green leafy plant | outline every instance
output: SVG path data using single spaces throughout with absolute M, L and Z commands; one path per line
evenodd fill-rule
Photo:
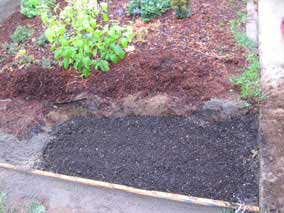
M 52 64 L 50 60 L 48 58 L 44 57 L 43 56 L 40 60 L 39 65 L 40 63 L 41 67 L 46 68 L 51 68 Z
M 171 4 L 172 8 L 174 8 L 176 11 L 176 17 L 179 18 L 187 18 L 191 16 L 192 15 L 191 8 L 191 1 L 189 0 L 171 0 Z
M 44 33 L 43 33 L 37 38 L 36 42 L 37 46 L 42 47 L 46 47 L 48 43 L 48 39 L 46 37 Z
M 248 98 L 255 98 L 260 96 L 261 95 L 260 82 L 259 69 L 260 71 L 260 65 L 258 57 L 254 54 L 252 53 L 248 55 L 247 59 L 249 64 L 240 77 L 234 78 L 231 81 L 237 85 L 241 86 L 241 98 L 247 99 Z
M 0 192 L 0 213 L 5 213 L 6 211 L 6 194 L 2 192 Z
M 110 21 L 108 15 L 108 5 L 104 2 L 98 3 L 97 0 L 67 0 L 68 4 L 61 12 L 50 17 L 48 13 L 44 13 L 42 16 L 42 20 L 46 27 L 45 36 L 51 44 L 51 51 L 54 52 L 54 56 L 55 60 L 59 60 L 65 69 L 68 69 L 71 65 L 86 77 L 89 76 L 91 68 L 93 68 L 104 71 L 110 71 L 109 62 L 117 63 L 119 59 L 123 59 L 125 56 L 124 48 L 127 48 L 128 44 L 133 38 L 133 32 L 131 27 L 121 26 L 115 21 Z
M 39 16 L 41 12 L 41 9 L 46 7 L 50 7 L 54 6 L 55 2 L 54 0 L 21 0 L 21 13 L 27 17 L 30 18 L 37 16 Z
M 248 38 L 246 34 L 242 32 L 234 31 L 234 37 L 236 41 L 239 45 L 248 49 L 253 49 L 255 47 L 255 43 L 249 38 Z
M 33 56 L 32 55 L 28 55 L 26 49 L 22 48 L 17 52 L 16 57 L 17 58 L 19 63 L 21 64 L 28 65 L 34 63 L 35 60 Z
M 21 64 L 27 65 L 32 64 L 33 64 L 35 60 L 33 56 L 29 55 L 23 55 L 20 60 L 21 60 Z
M 140 15 L 143 20 L 143 21 L 147 22 L 161 15 L 167 10 L 171 8 L 171 5 L 170 0 L 130 0 L 127 6 L 127 12 L 128 16 L 135 15 Z
M 242 32 L 240 29 L 242 25 L 246 23 L 247 17 L 248 16 L 244 13 L 240 12 L 238 14 L 238 18 L 234 19 L 233 18 L 230 22 L 230 29 L 234 36 L 234 38 L 238 44 L 242 47 L 246 48 L 250 50 L 254 48 L 256 46 L 254 42 L 250 39 L 247 37 L 246 33 Z
M 31 38 L 34 32 L 34 30 L 27 28 L 29 27 L 23 26 L 18 26 L 12 35 L 10 36 L 13 42 L 19 44 L 23 43 Z
M 46 212 L 46 208 L 44 206 L 37 203 L 32 203 L 30 207 L 28 208 L 27 213 L 44 213 Z
M 4 43 L 2 46 L 2 50 L 10 55 L 17 55 L 15 54 L 19 51 L 18 50 L 19 47 L 17 43 Z
M 241 87 L 241 98 L 246 99 L 257 99 L 261 96 L 260 79 L 260 75 L 259 73 L 260 69 L 260 65 L 258 57 L 254 50 L 256 46 L 254 42 L 249 38 L 247 36 L 244 32 L 241 31 L 241 27 L 246 23 L 247 17 L 246 13 L 238 12 L 238 18 L 234 19 L 230 21 L 230 29 L 234 36 L 235 40 L 239 46 L 244 48 L 248 51 L 247 60 L 248 64 L 240 77 L 236 77 L 231 80 L 233 83 Z

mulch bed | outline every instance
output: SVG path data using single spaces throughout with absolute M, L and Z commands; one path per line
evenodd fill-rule
M 243 203 L 256 203 L 258 198 L 258 161 L 254 154 L 257 150 L 257 119 L 253 113 L 246 116 L 236 117 L 226 121 L 212 122 L 197 118 L 193 119 L 178 117 L 130 117 L 101 119 L 94 117 L 80 117 L 70 120 L 59 126 L 53 131 L 53 138 L 44 149 L 42 160 L 39 167 L 43 169 L 58 173 L 88 178 L 115 183 L 151 190 L 156 190 Z
M 105 73 L 94 70 L 88 79 L 83 79 L 72 68 L 67 71 L 57 65 L 50 69 L 44 70 L 35 64 L 32 68 L 12 65 L 16 57 L 9 56 L 0 49 L 0 54 L 3 58 L 0 64 L 0 81 L 5 82 L 12 78 L 11 82 L 7 84 L 0 84 L 0 98 L 15 97 L 19 96 L 28 98 L 53 100 L 64 99 L 68 96 L 77 94 L 82 91 L 91 91 L 100 96 L 118 99 L 140 92 L 142 96 L 160 92 L 179 97 L 187 98 L 193 105 L 197 105 L 213 97 L 226 98 L 229 94 L 228 90 L 236 88 L 228 81 L 231 76 L 239 74 L 245 62 L 244 52 L 236 46 L 228 25 L 229 20 L 236 16 L 236 11 L 242 9 L 242 5 L 240 1 L 229 2 L 225 0 L 196 0 L 192 2 L 194 14 L 190 19 L 177 20 L 174 16 L 174 11 L 170 11 L 147 24 L 121 14 L 121 10 L 125 11 L 127 0 L 117 0 L 109 3 L 111 16 L 118 19 L 122 22 L 134 21 L 136 33 L 146 32 L 140 41 L 134 41 L 135 50 L 129 53 L 125 59 L 116 65 L 111 65 L 111 72 Z M 43 32 L 40 18 L 26 19 L 18 11 L 0 26 L 0 43 L 9 42 L 9 37 L 18 25 L 27 25 L 35 30 L 34 38 L 27 42 L 26 47 L 27 53 L 34 56 L 35 60 L 39 60 L 44 56 L 52 59 L 52 54 L 47 48 L 40 48 L 35 43 L 36 38 Z M 48 84 L 61 85 L 57 87 L 64 87 L 68 84 L 69 91 L 65 92 L 63 88 L 54 89 L 49 93 L 49 87 L 39 87 L 32 94 L 30 93 L 37 86 L 33 83 L 28 86 L 26 77 L 22 77 L 23 73 L 28 73 L 30 79 L 38 79 L 38 71 L 47 72 L 48 78 L 39 79 L 43 85 Z M 13 87 L 17 84 L 17 88 L 24 88 L 21 92 Z M 78 83 L 73 84 L 74 80 Z

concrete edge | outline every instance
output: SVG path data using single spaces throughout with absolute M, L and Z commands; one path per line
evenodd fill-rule
M 0 3 L 0 24 L 4 21 L 15 12 L 16 12 L 16 10 L 20 5 L 20 1 L 18 0 L 1 0 Z
M 259 128 L 260 163 L 259 197 L 261 210 L 263 212 L 284 212 L 284 138 L 284 56 L 284 44 L 283 35 L 281 35 L 280 27 L 281 19 L 284 15 L 284 4 L 283 0 L 259 0 L 259 5 L 258 9 L 259 13 L 259 47 L 261 70 L 261 87 L 264 95 L 264 99 L 260 107 Z
M 246 33 L 249 39 L 253 41 L 256 44 L 258 44 L 258 11 L 257 6 L 254 1 L 255 0 L 248 0 L 247 3 L 247 9 L 246 7 L 247 13 L 246 31 Z
M 116 184 L 88 179 L 71 176 L 56 174 L 51 172 L 47 172 L 39 170 L 28 170 L 21 168 L 23 167 L 18 167 L 14 165 L 5 163 L 0 163 L 0 168 L 24 173 L 34 175 L 45 177 L 71 182 L 98 187 L 105 188 L 113 190 L 117 190 L 134 194 L 150 197 L 169 200 L 174 201 L 191 204 L 210 207 L 215 207 L 232 209 L 236 209 L 245 211 L 246 210 L 252 212 L 259 212 L 259 207 L 256 206 L 240 204 L 236 203 L 232 203 L 224 201 L 195 197 L 169 193 L 157 191 L 152 191 L 140 189 L 123 185 Z

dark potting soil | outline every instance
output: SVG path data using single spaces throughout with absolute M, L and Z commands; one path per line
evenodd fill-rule
M 53 138 L 45 148 L 39 168 L 63 174 L 88 178 L 115 183 L 151 190 L 156 190 L 182 194 L 236 202 L 256 203 L 258 195 L 258 186 L 257 182 L 258 164 L 255 154 L 257 150 L 257 123 L 255 115 L 250 114 L 245 116 L 233 118 L 231 120 L 211 122 L 196 118 L 192 119 L 180 117 L 134 117 L 112 118 L 78 117 L 58 126 L 53 133 Z

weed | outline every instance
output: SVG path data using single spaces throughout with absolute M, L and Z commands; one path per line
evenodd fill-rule
M 246 22 L 247 17 L 243 13 L 239 13 L 239 17 L 238 19 L 234 19 L 230 21 L 230 27 L 232 34 L 233 32 L 234 38 L 239 45 L 240 46 L 249 49 L 253 49 L 255 46 L 254 42 L 250 39 L 249 39 L 245 33 L 240 31 L 240 26 Z
M 18 49 L 19 47 L 17 43 L 4 43 L 2 46 L 3 51 L 7 53 L 12 56 L 12 55 L 16 55 L 18 51 Z
M 221 28 L 225 27 L 226 24 L 225 20 L 221 20 L 219 24 L 219 25 Z
M 0 213 L 5 213 L 6 211 L 6 194 L 2 192 L 0 192 Z
M 37 16 L 39 16 L 41 12 L 41 10 L 47 7 L 50 7 L 54 6 L 55 2 L 54 0 L 21 0 L 21 13 L 27 17 L 30 18 Z
M 231 81 L 237 85 L 241 86 L 241 98 L 245 99 L 252 98 L 256 98 L 261 96 L 260 81 L 259 71 L 260 69 L 260 65 L 258 57 L 254 54 L 252 53 L 248 55 L 247 59 L 249 63 L 248 67 L 246 67 L 244 71 L 240 77 L 234 78 Z
M 46 37 L 44 33 L 43 33 L 37 38 L 36 42 L 37 46 L 42 47 L 46 47 L 48 43 L 48 39 Z
M 179 18 L 187 18 L 191 16 L 192 15 L 191 8 L 191 0 L 171 0 L 171 4 L 172 6 L 176 11 L 176 17 Z
M 10 213 L 14 212 L 14 213 L 18 212 L 31 213 L 44 213 L 46 212 L 46 208 L 42 205 L 35 203 L 36 202 L 32 203 L 29 207 L 24 207 L 24 206 L 18 209 L 14 208 L 10 208 L 7 204 L 7 195 L 5 193 L 1 192 L 0 193 L 0 213 Z
M 32 203 L 30 207 L 28 208 L 27 213 L 45 213 L 46 211 L 45 207 L 42 205 L 36 203 Z
M 139 30 L 136 34 L 135 38 L 135 42 L 138 41 L 136 42 L 141 43 L 145 42 L 147 36 L 149 32 L 148 29 L 143 29 L 143 28 Z
M 17 68 L 19 64 L 19 62 L 18 61 L 14 61 L 13 60 L 12 65 L 13 68 Z
M 13 42 L 19 44 L 23 43 L 31 38 L 34 32 L 33 30 L 28 28 L 25 26 L 18 26 L 12 35 L 10 36 Z
M 246 34 L 242 32 L 234 31 L 234 37 L 239 46 L 241 46 L 250 50 L 254 48 L 255 47 L 255 43 L 249 38 L 248 38 Z
M 29 55 L 25 55 L 21 57 L 21 63 L 26 65 L 31 64 L 33 64 L 35 60 L 33 56 Z
M 240 11 L 236 14 L 238 15 L 238 20 L 240 24 L 245 24 L 247 20 L 247 18 L 248 18 L 246 13 Z
M 24 64 L 25 65 L 34 63 L 34 57 L 32 56 L 27 54 L 27 51 L 23 48 L 22 48 L 17 52 L 16 57 L 18 59 L 19 59 L 20 64 Z
M 52 65 L 49 59 L 45 57 L 42 57 L 40 60 L 39 65 L 40 63 L 41 67 L 46 68 L 51 68 Z
M 167 10 L 171 8 L 171 5 L 170 0 L 130 0 L 127 6 L 127 14 L 128 16 L 135 15 L 133 16 L 137 15 L 141 16 L 142 20 L 146 22 L 150 21 L 150 20 L 155 18 L 161 15 Z
M 260 65 L 258 57 L 254 52 L 255 44 L 251 39 L 249 39 L 245 33 L 240 31 L 241 26 L 245 23 L 246 23 L 247 17 L 248 16 L 244 13 L 240 12 L 238 14 L 238 18 L 230 21 L 230 28 L 238 45 L 248 50 L 249 54 L 247 55 L 247 59 L 248 65 L 244 70 L 241 76 L 240 77 L 236 77 L 230 80 L 235 84 L 241 86 L 241 98 L 246 99 L 254 98 L 258 98 L 261 96 L 260 81 L 260 75 L 259 73 L 260 69 Z
M 226 50 L 223 46 L 219 48 L 218 51 L 220 56 L 225 56 L 226 54 Z
M 131 27 L 121 26 L 115 21 L 110 21 L 108 15 L 108 6 L 106 2 L 97 3 L 97 0 L 91 0 L 87 1 L 83 0 L 68 0 L 68 5 L 57 15 L 50 17 L 48 13 L 42 14 L 42 20 L 47 28 L 45 35 L 51 44 L 51 51 L 54 52 L 54 59 L 60 61 L 65 69 L 67 69 L 72 65 L 87 78 L 89 76 L 91 68 L 93 68 L 104 71 L 110 71 L 109 62 L 118 63 L 118 60 L 125 58 L 125 49 L 132 40 L 134 35 Z

